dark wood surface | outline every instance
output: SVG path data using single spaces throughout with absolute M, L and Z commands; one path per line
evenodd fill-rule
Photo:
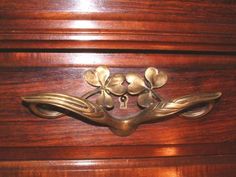
M 234 54 L 209 54 L 205 53 L 179 54 L 171 54 L 151 52 L 146 53 L 112 52 L 97 51 L 93 53 L 88 53 L 80 51 L 64 52 L 8 52 L 1 52 L 0 59 L 1 101 L 0 156 L 2 160 L 15 162 L 1 162 L 2 174 L 12 176 L 22 175 L 26 176 L 39 174 L 51 176 L 53 170 L 55 175 L 84 176 L 107 176 L 111 175 L 126 176 L 132 175 L 139 176 L 155 176 L 167 175 L 185 176 L 188 172 L 198 176 L 223 176 L 231 176 L 235 171 L 236 128 L 234 105 L 235 105 L 235 93 L 231 91 L 235 86 L 235 70 L 236 62 Z M 87 69 L 98 65 L 109 65 L 112 72 L 124 72 L 133 71 L 142 74 L 146 67 L 153 66 L 165 71 L 169 77 L 167 85 L 157 91 L 168 98 L 201 91 L 222 91 L 223 95 L 211 113 L 202 120 L 196 121 L 190 121 L 177 116 L 165 121 L 143 125 L 131 136 L 123 138 L 115 136 L 106 128 L 92 126 L 71 117 L 66 117 L 55 120 L 47 120 L 38 118 L 32 115 L 21 103 L 20 97 L 29 94 L 49 91 L 80 95 L 87 90 L 93 88 L 82 81 L 82 73 Z M 110 160 L 93 162 L 94 159 L 117 159 L 136 159 L 136 163 L 130 163 L 128 167 L 111 167 L 106 165 L 114 162 Z M 136 98 L 134 97 L 129 104 L 129 109 L 122 112 L 118 109 L 112 112 L 119 115 L 133 114 L 138 110 L 136 106 Z M 171 157 L 170 161 L 174 160 L 177 164 L 163 166 L 159 164 L 163 157 Z M 152 158 L 146 167 L 142 167 L 143 161 L 139 158 Z M 193 163 L 187 165 L 179 162 L 182 158 L 187 159 Z M 93 165 L 88 165 L 86 170 L 81 167 L 88 162 L 88 158 Z M 201 161 L 192 160 L 201 156 Z M 78 160 L 82 161 L 62 161 L 60 160 Z M 43 164 L 37 160 L 46 160 Z M 121 165 L 123 160 L 115 162 Z M 32 160 L 22 162 L 16 160 Z M 212 162 L 212 158 L 219 158 Z M 106 167 L 101 166 L 103 163 Z
M 236 172 L 235 156 L 228 156 L 212 156 L 204 157 L 200 156 L 198 157 L 158 158 L 148 158 L 126 159 L 100 160 L 87 160 L 47 161 L 24 161 L 4 162 L 0 162 L 0 168 L 1 174 L 5 177 L 12 176 L 16 177 L 20 177 L 22 176 L 27 177 L 50 176 L 62 177 L 66 176 L 75 177 L 85 177 L 83 176 L 94 177 L 100 176 L 104 177 L 117 176 L 131 177 L 129 176 L 148 177 L 183 177 L 187 176 L 190 177 L 203 176 L 222 177 L 220 176 L 229 177 L 233 177 Z
M 165 98 L 174 98 L 188 94 L 199 92 L 204 92 L 221 91 L 223 95 L 214 108 L 204 119 L 197 121 L 190 121 L 176 116 L 172 117 L 168 120 L 140 126 L 135 133 L 127 137 L 118 137 L 113 135 L 108 128 L 92 126 L 76 119 L 66 116 L 56 120 L 47 120 L 38 118 L 30 113 L 21 103 L 21 96 L 30 95 L 34 93 L 45 92 L 56 92 L 79 96 L 87 91 L 94 89 L 84 81 L 82 77 L 83 73 L 87 68 L 81 67 L 39 67 L 18 67 L 15 61 L 15 68 L 13 63 L 10 59 L 4 60 L 12 63 L 12 67 L 2 67 L 0 73 L 0 78 L 1 82 L 0 89 L 1 105 L 3 105 L 0 112 L 1 118 L 0 140 L 0 145 L 6 147 L 13 146 L 17 147 L 30 146 L 78 146 L 117 145 L 172 144 L 214 143 L 233 142 L 236 140 L 235 115 L 236 94 L 231 90 L 236 87 L 235 77 L 236 73 L 235 67 L 236 61 L 233 56 L 228 56 L 228 60 L 229 64 L 225 63 L 223 58 L 219 61 L 221 57 L 218 58 L 218 63 L 213 63 L 215 56 L 210 55 L 205 59 L 204 63 L 199 62 L 198 65 L 195 65 L 199 60 L 184 64 L 172 63 L 172 58 L 166 55 L 165 60 L 165 64 L 160 65 L 159 54 L 153 54 L 152 66 L 156 67 L 166 72 L 169 77 L 168 82 L 164 87 L 155 90 Z M 127 110 L 115 109 L 111 111 L 112 114 L 121 116 L 138 113 L 139 109 L 136 104 L 137 97 L 131 97 Z M 136 72 L 143 74 L 145 68 L 111 68 L 111 72 L 115 73 Z M 110 54 L 111 62 L 122 61 L 114 57 L 117 55 Z M 134 56 L 132 56 L 129 62 L 125 62 L 132 64 Z M 148 56 L 143 55 L 143 60 L 148 60 Z M 224 68 L 219 64 L 224 62 Z M 184 58 L 180 61 L 184 63 Z M 188 56 L 184 56 L 190 60 Z M 39 65 L 40 60 L 37 60 Z
M 40 0 L 0 0 L 0 176 L 8 177 L 41 176 L 59 177 L 64 176 L 97 176 L 178 177 L 235 177 L 236 171 L 236 91 L 236 2 L 232 0 L 191 0 L 187 1 L 177 0 L 142 1 L 124 0 L 78 0 Z M 166 72 L 168 76 L 168 81 L 166 85 L 156 91 L 166 98 L 173 98 L 191 93 L 202 92 L 221 91 L 223 95 L 214 108 L 204 119 L 192 121 L 177 116 L 158 122 L 140 126 L 135 133 L 128 137 L 119 137 L 113 134 L 105 127 L 99 127 L 86 124 L 81 118 L 73 118 L 68 116 L 55 120 L 41 119 L 31 114 L 21 102 L 21 96 L 42 92 L 58 92 L 78 96 L 93 88 L 83 81 L 82 74 L 87 68 L 94 68 L 100 65 L 109 66 L 112 73 L 120 72 L 125 73 L 132 71 L 142 74 L 147 67 L 152 66 Z M 115 109 L 110 112 L 122 116 L 129 114 L 135 114 L 138 110 L 136 103 L 137 97 L 130 97 L 128 110 Z
M 77 146 L 39 147 L 0 147 L 0 154 L 1 160 L 53 160 L 71 160 L 84 159 L 84 160 L 91 159 L 106 159 L 129 158 L 149 158 L 172 157 L 183 157 L 200 156 L 205 157 L 212 156 L 235 155 L 236 143 L 213 143 L 209 144 L 196 144 L 160 145 L 136 145 L 98 146 Z
M 108 0 L 102 1 L 98 0 L 80 1 L 75 0 L 61 1 L 53 0 L 54 1 L 43 0 L 39 1 L 33 0 L 28 1 L 22 0 L 20 3 L 15 0 L 1 0 L 0 19 L 0 48 L 45 48 L 49 49 L 62 48 L 69 48 L 126 49 L 176 50 L 201 51 L 235 51 L 236 37 L 235 26 L 236 12 L 236 2 L 231 0 L 219 1 L 206 0 L 202 1 L 189 0 L 184 1 L 174 0 L 170 1 L 162 0 L 156 1 L 148 0 L 144 1 L 124 0 Z

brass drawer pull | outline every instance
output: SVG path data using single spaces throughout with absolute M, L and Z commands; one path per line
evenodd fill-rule
M 79 115 L 90 120 L 89 122 L 109 127 L 116 135 L 123 136 L 128 136 L 141 124 L 159 120 L 171 115 L 178 113 L 185 117 L 192 118 L 198 118 L 208 113 L 213 107 L 215 101 L 222 95 L 220 92 L 206 93 L 199 93 L 185 96 L 174 99 L 168 100 L 165 99 L 155 92 L 154 89 L 161 87 L 167 82 L 167 75 L 163 72 L 157 70 L 156 68 L 150 67 L 146 69 L 144 78 L 135 73 L 121 74 L 115 74 L 111 76 L 108 68 L 104 66 L 100 66 L 93 70 L 87 70 L 84 74 L 84 78 L 88 83 L 96 88 L 80 97 L 76 97 L 58 93 L 42 93 L 34 95 L 22 97 L 23 101 L 27 104 L 30 110 L 36 115 L 43 118 L 56 118 L 66 115 L 64 114 L 72 115 L 70 114 Z M 108 110 L 112 109 L 114 106 L 113 100 L 111 95 L 115 96 L 119 96 L 119 100 L 126 102 L 128 98 L 128 95 L 138 95 L 138 105 L 143 108 L 137 115 L 124 117 L 125 118 L 117 118 L 109 114 Z M 99 94 L 95 103 L 88 100 L 88 98 L 96 94 Z M 127 87 L 123 84 L 125 81 L 129 84 Z M 201 105 L 201 107 L 196 107 L 197 105 Z

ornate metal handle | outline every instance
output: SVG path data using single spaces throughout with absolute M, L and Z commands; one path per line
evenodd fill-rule
M 171 115 L 178 113 L 185 117 L 192 118 L 198 118 L 208 113 L 213 107 L 215 101 L 221 96 L 221 92 L 205 93 L 201 93 L 183 96 L 175 99 L 167 100 L 163 99 L 160 95 L 153 91 L 155 89 L 161 87 L 167 82 L 167 75 L 163 72 L 159 72 L 156 68 L 150 67 L 145 72 L 145 78 L 143 78 L 139 75 L 135 73 L 121 74 L 115 74 L 111 76 L 107 67 L 103 66 L 99 66 L 94 70 L 89 70 L 84 73 L 84 79 L 91 85 L 96 87 L 96 89 L 87 93 L 80 97 L 76 97 L 58 93 L 44 93 L 22 97 L 23 101 L 27 104 L 30 110 L 36 115 L 43 118 L 57 118 L 72 113 L 79 115 L 85 118 L 90 122 L 109 127 L 116 135 L 123 136 L 127 136 L 134 132 L 139 125 L 145 123 L 156 121 Z M 138 105 L 144 109 L 137 114 L 138 115 L 123 117 L 125 118 L 117 118 L 109 114 L 108 110 L 112 109 L 114 106 L 111 95 L 119 96 L 121 101 L 125 101 L 127 98 L 127 94 L 132 95 L 138 95 Z M 99 93 L 95 104 L 87 99 L 91 96 Z M 122 84 L 126 81 L 129 83 L 128 88 Z M 199 105 L 201 107 L 195 107 Z

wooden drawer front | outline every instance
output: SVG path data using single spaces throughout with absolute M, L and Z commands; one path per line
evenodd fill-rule
M 231 55 L 200 55 L 158 54 L 154 53 L 150 54 L 140 53 L 133 54 L 123 53 L 99 53 L 95 54 L 85 53 L 20 53 L 1 53 L 0 64 L 0 101 L 1 105 L 0 110 L 0 147 L 25 147 L 70 146 L 113 146 L 117 145 L 121 146 L 132 145 L 168 145 L 212 143 L 236 142 L 236 111 L 234 110 L 236 105 L 236 95 L 234 89 L 236 86 L 236 58 Z M 94 68 L 98 65 L 106 65 L 110 67 L 111 72 L 116 73 L 136 72 L 143 76 L 145 68 L 151 66 L 155 67 L 162 71 L 166 72 L 168 76 L 168 81 L 166 85 L 156 90 L 160 94 L 166 98 L 172 98 L 198 92 L 208 92 L 221 91 L 223 94 L 215 105 L 213 110 L 201 120 L 192 121 L 176 116 L 174 116 L 167 120 L 154 123 L 141 125 L 136 132 L 127 137 L 119 137 L 113 134 L 105 127 L 100 127 L 87 124 L 84 122 L 68 116 L 53 120 L 41 119 L 31 114 L 26 107 L 21 104 L 21 97 L 35 93 L 50 92 L 56 92 L 78 96 L 93 88 L 85 82 L 82 77 L 85 70 L 89 68 Z M 124 110 L 120 110 L 118 101 L 116 101 L 118 108 L 111 111 L 112 114 L 123 116 L 129 114 L 134 114 L 139 111 L 136 102 L 138 97 L 132 97 L 129 101 L 128 109 Z M 96 64 L 91 62 L 96 60 Z

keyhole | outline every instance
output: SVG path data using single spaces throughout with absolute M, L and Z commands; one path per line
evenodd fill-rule
M 124 96 L 119 97 L 120 107 L 120 109 L 127 109 L 128 97 L 127 95 L 122 95 Z

